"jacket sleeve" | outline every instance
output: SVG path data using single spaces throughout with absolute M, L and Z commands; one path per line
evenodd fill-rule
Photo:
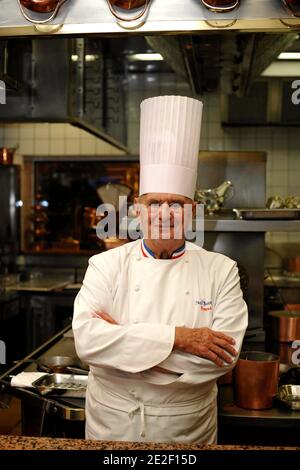
M 236 263 L 233 263 L 227 271 L 225 277 L 217 293 L 214 308 L 213 321 L 211 327 L 212 329 L 226 334 L 234 338 L 236 342 L 235 347 L 239 354 L 241 349 L 244 336 L 248 323 L 248 313 L 247 306 L 243 298 L 240 286 L 240 280 Z M 235 366 L 238 356 L 235 359 L 231 364 L 227 364 L 220 368 L 211 361 L 194 355 L 174 350 L 167 359 L 162 362 L 159 366 L 174 373 L 181 374 L 179 379 L 174 376 L 168 380 L 167 375 L 164 381 L 165 384 L 174 382 L 177 380 L 184 383 L 199 384 L 217 379 L 229 371 Z M 152 380 L 150 372 L 146 372 L 143 379 L 153 384 L 156 379 Z
M 112 264 L 108 258 L 104 258 L 108 262 L 102 262 L 101 266 L 91 258 L 82 286 L 75 300 L 73 321 L 72 325 L 74 334 L 75 345 L 78 356 L 85 362 L 94 367 L 107 367 L 117 369 L 125 372 L 136 373 L 149 369 L 161 362 L 170 355 L 174 343 L 175 327 L 164 325 L 142 323 L 123 326 L 110 324 L 101 319 L 92 316 L 98 311 L 104 311 L 113 316 L 113 289 L 114 269 L 118 269 L 118 263 Z

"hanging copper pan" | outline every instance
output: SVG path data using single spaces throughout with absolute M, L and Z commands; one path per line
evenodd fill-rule
M 232 10 L 239 6 L 240 0 L 202 0 L 202 4 L 207 8 L 212 11 L 217 12 L 227 12 Z
M 47 23 L 53 19 L 56 15 L 58 11 L 61 6 L 66 0 L 18 0 L 21 12 L 25 19 L 35 24 L 42 24 Z M 27 14 L 24 8 L 33 12 L 42 13 L 50 13 L 50 16 L 44 19 L 38 20 L 31 17 Z
M 295 16 L 300 17 L 300 0 L 282 0 L 284 5 L 289 12 L 290 13 Z
M 123 22 L 130 22 L 138 20 L 142 18 L 147 13 L 150 6 L 151 0 L 107 0 L 108 5 L 111 12 L 116 19 Z M 119 14 L 116 8 L 127 10 L 132 10 L 140 8 L 136 15 L 132 16 L 123 16 Z
M 110 3 L 114 5 L 119 8 L 127 9 L 129 10 L 138 8 L 144 5 L 147 2 L 144 0 L 110 0 Z

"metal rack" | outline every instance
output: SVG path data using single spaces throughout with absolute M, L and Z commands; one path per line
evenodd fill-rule
M 300 232 L 300 220 L 239 220 L 233 219 L 211 218 L 207 218 L 204 222 L 205 231 L 220 232 Z
M 0 21 L 0 36 L 28 36 L 40 34 L 50 34 L 59 35 L 63 34 L 80 35 L 95 34 L 99 35 L 124 33 L 133 34 L 157 33 L 161 34 L 176 33 L 187 33 L 228 29 L 249 32 L 269 31 L 288 32 L 294 29 L 300 29 L 300 19 L 292 16 L 280 0 L 252 0 L 242 1 L 240 7 L 228 13 L 214 13 L 205 8 L 199 0 L 153 0 L 147 17 L 143 24 L 132 25 L 125 27 L 118 24 L 112 15 L 105 0 L 89 0 L 88 5 L 81 0 L 68 1 L 61 7 L 57 16 L 50 24 L 35 27 L 24 19 L 19 9 L 17 1 L 2 0 L 1 5 L 4 14 Z M 36 14 L 36 19 L 41 18 L 40 14 Z

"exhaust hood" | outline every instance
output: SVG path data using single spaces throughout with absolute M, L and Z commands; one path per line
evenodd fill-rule
M 6 57 L 4 69 L 0 71 L 0 75 L 6 84 L 6 104 L 0 105 L 0 122 L 43 122 L 68 123 L 81 128 L 122 150 L 128 152 L 127 145 L 125 115 L 125 100 L 123 83 L 124 71 L 122 60 L 114 55 L 108 40 L 88 38 L 37 38 L 33 40 L 29 38 L 23 39 L 12 39 L 0 42 L 0 58 L 2 53 Z
M 1 0 L 2 17 L 0 21 L 0 36 L 23 36 L 37 35 L 42 33 L 58 35 L 64 35 L 68 34 L 81 36 L 89 34 L 103 35 L 108 34 L 136 34 L 143 34 L 154 33 L 158 34 L 181 33 L 185 34 L 224 29 L 240 31 L 275 31 L 279 32 L 288 31 L 294 28 L 299 29 L 300 19 L 294 17 L 290 11 L 284 6 L 283 0 L 241 0 L 240 7 L 228 13 L 218 13 L 212 12 L 205 8 L 200 0 L 152 0 L 148 15 L 142 24 L 134 24 L 128 23 L 129 26 L 118 24 L 109 9 L 106 0 L 71 0 L 64 3 L 59 10 L 58 14 L 50 24 L 35 27 L 22 16 L 17 1 L 7 0 Z

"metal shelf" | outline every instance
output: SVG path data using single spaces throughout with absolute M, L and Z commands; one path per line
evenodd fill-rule
M 246 220 L 224 219 L 218 219 L 214 218 L 210 219 L 206 218 L 204 223 L 205 231 L 234 232 L 300 232 L 300 220 Z
M 204 230 L 207 232 L 300 232 L 300 220 L 243 220 L 227 218 L 207 217 L 204 221 Z M 134 219 L 130 217 L 126 219 L 129 227 L 134 220 Z M 193 224 L 193 229 L 195 232 L 196 226 L 196 222 L 194 219 Z M 201 227 L 201 223 L 199 221 L 199 227 Z
M 43 34 L 50 34 L 57 35 L 66 34 L 83 36 L 89 34 L 103 35 L 108 34 L 125 34 L 136 34 L 157 33 L 161 34 L 176 33 L 188 34 L 194 32 L 228 29 L 242 31 L 276 31 L 281 32 L 300 29 L 300 20 L 289 14 L 280 1 L 268 0 L 251 0 L 243 1 L 240 7 L 231 12 L 225 13 L 213 13 L 205 8 L 200 1 L 190 0 L 153 0 L 150 9 L 147 19 L 143 25 L 136 27 L 131 23 L 126 29 L 118 24 L 110 12 L 105 0 L 90 0 L 86 2 L 79 0 L 67 1 L 61 8 L 56 18 L 48 25 L 38 26 L 38 30 L 22 17 L 17 1 L 1 0 L 1 10 L 5 13 L 0 20 L 0 36 L 29 36 Z M 35 14 L 34 19 L 41 18 L 40 14 Z

